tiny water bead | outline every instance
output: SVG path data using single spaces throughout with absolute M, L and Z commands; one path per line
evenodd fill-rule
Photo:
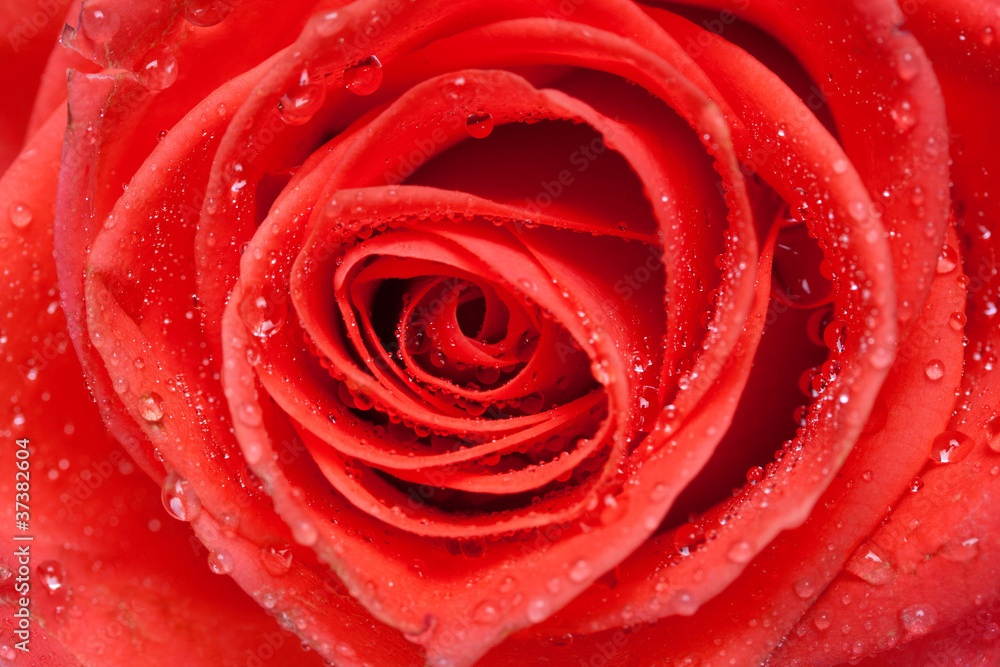
M 66 575 L 64 567 L 58 561 L 52 560 L 46 560 L 38 565 L 37 570 L 37 574 L 45 589 L 51 593 L 56 591 L 64 586 Z
M 15 201 L 11 203 L 8 209 L 8 213 L 11 224 L 18 229 L 23 229 L 29 225 L 33 218 L 33 214 L 29 206 L 22 202 Z
M 303 69 L 294 83 L 285 91 L 278 104 L 280 119 L 290 125 L 301 125 L 310 121 L 324 104 L 326 96 L 326 87 L 323 79 L 316 79 L 307 69 Z
M 466 120 L 466 129 L 469 135 L 478 139 L 484 138 L 490 135 L 494 127 L 494 121 L 492 115 L 484 112 L 469 115 Z
M 229 14 L 232 9 L 231 0 L 185 0 L 184 4 L 185 20 L 198 27 L 208 27 L 216 25 L 223 21 Z
M 164 417 L 163 403 L 163 399 L 157 392 L 146 392 L 141 395 L 139 401 L 139 412 L 141 417 L 148 423 L 154 423 L 159 421 Z
M 345 69 L 344 75 L 344 84 L 347 90 L 355 95 L 364 96 L 372 94 L 380 87 L 383 78 L 382 65 L 376 56 L 372 55 Z
M 798 597 L 802 599 L 808 599 L 816 594 L 816 587 L 810 578 L 800 578 L 793 585 L 793 590 Z
M 938 435 L 932 443 L 930 455 L 931 460 L 943 464 L 957 462 L 967 457 L 973 448 L 974 442 L 971 437 L 959 431 L 949 430 Z
M 171 471 L 167 476 L 164 482 L 161 497 L 164 506 L 171 516 L 182 521 L 192 521 L 198 516 L 201 510 L 201 502 L 190 483 L 175 471 Z

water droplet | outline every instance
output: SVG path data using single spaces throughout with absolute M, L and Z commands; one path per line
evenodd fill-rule
M 211 550 L 207 560 L 209 568 L 213 573 L 222 575 L 231 573 L 235 565 L 233 558 L 226 550 Z
M 15 201 L 11 203 L 8 209 L 9 218 L 12 225 L 17 228 L 22 229 L 32 222 L 33 214 L 29 206 L 24 203 Z
M 246 401 L 240 403 L 237 407 L 237 416 L 240 421 L 246 425 L 252 427 L 257 427 L 261 425 L 263 421 L 263 416 L 260 406 L 254 402 Z
M 949 325 L 957 331 L 962 330 L 967 323 L 967 316 L 961 312 L 953 312 L 949 317 Z
M 382 65 L 376 56 L 373 55 L 346 69 L 344 73 L 344 81 L 346 89 L 356 95 L 363 96 L 372 94 L 380 87 L 383 78 Z
M 813 620 L 813 623 L 818 630 L 822 631 L 828 629 L 832 625 L 832 621 L 829 616 L 826 612 L 821 612 L 815 616 Z
M 895 573 L 887 559 L 879 548 L 873 542 L 864 542 L 853 554 L 844 565 L 845 569 L 852 574 L 874 586 L 880 586 L 890 583 L 895 577 Z
M 164 506 L 172 517 L 182 521 L 193 521 L 201 511 L 201 502 L 190 483 L 175 471 L 171 471 L 166 477 L 162 491 L 161 498 Z
M 526 396 L 521 399 L 520 409 L 525 414 L 535 414 L 540 411 L 544 404 L 544 396 L 539 392 L 534 392 Z
M 964 459 L 973 449 L 974 442 L 970 436 L 958 431 L 950 430 L 942 433 L 935 438 L 931 446 L 930 459 L 938 463 L 953 463 Z
M 933 628 L 936 622 L 936 611 L 932 606 L 917 604 L 906 608 L 900 611 L 899 618 L 905 630 L 912 635 L 919 636 L 926 634 Z
M 494 121 L 492 115 L 488 113 L 481 112 L 477 114 L 470 114 L 466 120 L 466 129 L 469 135 L 475 138 L 480 139 L 489 136 L 494 127 Z
M 317 528 L 312 522 L 306 519 L 302 519 L 292 523 L 292 534 L 296 542 L 304 546 L 312 546 L 318 541 L 319 535 Z
M 549 616 L 549 604 L 545 599 L 537 598 L 529 602 L 527 608 L 527 617 L 530 622 L 535 623 L 539 623 Z
M 58 562 L 54 560 L 47 560 L 38 565 L 37 569 L 37 573 L 44 587 L 50 592 L 54 592 L 63 587 L 65 583 L 65 579 L 66 575 L 64 567 Z
M 756 466 L 749 469 L 746 474 L 746 478 L 749 483 L 754 484 L 758 483 L 762 480 L 764 476 L 764 472 L 763 468 L 759 466 Z
M 128 389 L 128 381 L 126 377 L 122 376 L 117 376 L 113 382 L 113 386 L 116 392 L 120 394 L 125 393 Z
M 925 374 L 927 378 L 933 381 L 941 380 L 945 373 L 945 367 L 943 362 L 937 359 L 933 359 L 928 362 L 925 368 Z
M 743 564 L 749 562 L 752 558 L 754 554 L 752 545 L 746 541 L 738 541 L 731 545 L 727 553 L 728 558 L 732 563 Z
M 948 274 L 956 268 L 959 260 L 957 251 L 953 248 L 946 245 L 943 248 L 938 260 L 936 270 L 939 275 Z
M 491 385 L 495 383 L 499 380 L 501 373 L 499 369 L 491 367 L 479 367 L 476 371 L 476 379 L 483 385 Z
M 575 583 L 581 583 L 589 577 L 591 573 L 591 567 L 585 560 L 581 559 L 573 564 L 568 573 L 568 578 Z
M 675 532 L 674 537 L 674 545 L 680 555 L 687 556 L 706 540 L 703 529 L 697 525 L 688 523 L 678 527 Z
M 774 251 L 772 269 L 772 295 L 784 304 L 799 308 L 813 308 L 831 302 L 834 291 L 833 284 L 823 275 L 820 267 L 824 259 L 822 251 L 814 238 L 810 237 L 807 224 L 795 220 L 785 220 L 778 234 Z
M 144 63 L 135 74 L 140 84 L 151 90 L 164 90 L 173 85 L 178 75 L 178 63 L 172 51 L 166 45 L 154 49 L 145 56 Z
M 919 72 L 919 64 L 912 52 L 905 50 L 897 54 L 897 61 L 896 65 L 898 74 L 901 79 L 905 81 L 911 81 Z
M 185 19 L 191 24 L 201 27 L 208 27 L 216 25 L 223 21 L 228 15 L 232 8 L 231 0 L 184 0 Z
M 160 421 L 164 417 L 163 402 L 162 396 L 155 392 L 146 392 L 140 396 L 139 403 L 139 409 L 140 415 L 146 422 L 153 423 Z
M 808 599 L 815 595 L 816 591 L 814 583 L 808 578 L 802 578 L 793 583 L 793 589 L 796 595 L 802 599 Z
M 700 606 L 698 601 L 693 593 L 685 589 L 679 589 L 670 597 L 670 603 L 676 613 L 682 616 L 690 616 L 694 615 Z
M 849 168 L 849 164 L 847 160 L 843 158 L 838 158 L 833 162 L 832 167 L 833 171 L 838 174 L 842 174 L 846 172 Z
M 323 79 L 317 79 L 311 75 L 308 69 L 303 69 L 300 73 L 298 79 L 285 91 L 278 104 L 280 118 L 289 125 L 302 125 L 311 120 L 323 105 L 326 97 L 326 87 Z
M 80 19 L 81 23 L 81 30 L 86 37 L 95 42 L 102 43 L 108 41 L 120 29 L 120 18 L 117 12 L 89 3 L 82 8 Z
M 240 312 L 244 323 L 254 336 L 263 339 L 269 338 L 279 331 L 285 323 L 288 307 L 286 302 L 267 298 L 259 289 L 250 289 L 240 304 Z
M 896 102 L 890 111 L 890 115 L 896 126 L 898 132 L 902 134 L 907 132 L 913 128 L 917 121 L 916 112 L 909 101 L 904 99 Z
M 490 601 L 483 601 L 474 609 L 473 617 L 476 622 L 482 624 L 494 624 L 499 617 L 499 612 L 496 605 Z
M 539 332 L 532 330 L 524 333 L 519 339 L 515 349 L 515 355 L 518 360 L 525 362 L 531 359 L 540 339 Z

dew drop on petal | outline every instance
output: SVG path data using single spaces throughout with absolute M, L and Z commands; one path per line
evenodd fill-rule
M 382 66 L 378 58 L 372 55 L 347 68 L 344 73 L 344 84 L 348 91 L 359 96 L 364 96 L 372 94 L 380 87 L 383 77 Z
M 957 267 L 959 260 L 957 251 L 948 245 L 944 246 L 940 255 L 936 266 L 936 270 L 939 275 L 948 274 Z
M 229 14 L 232 8 L 231 0 L 184 0 L 185 19 L 193 25 L 201 27 L 209 27 L 221 23 Z
M 50 592 L 54 592 L 63 587 L 65 583 L 66 573 L 62 564 L 54 560 L 46 560 L 39 564 L 36 570 L 44 588 Z
M 481 139 L 490 135 L 494 127 L 494 121 L 492 115 L 484 112 L 469 115 L 466 120 L 466 129 L 469 135 L 474 138 Z
M 292 548 L 285 546 L 269 546 L 261 549 L 261 560 L 266 570 L 271 574 L 275 576 L 280 576 L 285 574 L 290 570 L 293 559 Z
M 249 401 L 245 401 L 238 404 L 236 412 L 239 421 L 248 426 L 252 427 L 256 427 L 261 425 L 263 421 L 263 417 L 261 409 L 257 403 Z
M 8 209 L 8 213 L 11 224 L 15 227 L 21 229 L 25 228 L 33 220 L 33 214 L 29 206 L 22 202 L 15 201 L 11 203 Z
M 260 290 L 250 290 L 246 294 L 240 304 L 240 313 L 244 323 L 253 335 L 262 339 L 269 338 L 281 330 L 286 320 L 288 307 L 286 302 L 278 302 L 265 296 Z
M 897 54 L 896 70 L 899 76 L 903 81 L 911 81 L 919 72 L 919 64 L 913 53 L 907 50 L 903 50 Z
M 549 616 L 550 609 L 549 604 L 545 599 L 537 598 L 529 601 L 527 608 L 527 617 L 530 622 L 535 623 L 539 623 Z
M 106 42 L 116 34 L 120 27 L 120 18 L 117 12 L 105 7 L 97 6 L 92 3 L 87 3 L 81 10 L 80 20 L 82 33 L 92 41 L 100 43 Z
M 967 317 L 965 313 L 955 311 L 949 317 L 949 324 L 954 330 L 959 331 L 963 329 L 967 323 Z
M 226 550 L 211 550 L 207 559 L 209 568 L 213 573 L 222 575 L 231 573 L 234 568 L 234 561 L 231 555 Z
M 164 482 L 161 497 L 164 506 L 172 517 L 182 521 L 193 521 L 201 511 L 201 502 L 190 483 L 175 471 L 171 471 L 167 476 Z
M 802 578 L 793 583 L 793 589 L 796 595 L 802 599 L 809 599 L 816 593 L 815 586 L 811 580 L 807 578 Z
M 931 631 L 936 623 L 936 611 L 932 606 L 928 605 L 917 604 L 906 608 L 900 611 L 899 617 L 904 629 L 912 635 L 919 636 L 926 634 Z
M 682 616 L 691 616 L 695 614 L 700 606 L 698 600 L 692 592 L 685 589 L 679 589 L 670 597 L 670 603 L 676 613 Z
M 171 50 L 165 46 L 156 48 L 146 56 L 136 75 L 141 85 L 148 89 L 156 91 L 166 89 L 174 84 L 178 76 L 178 64 L 176 58 Z
M 732 544 L 727 552 L 727 557 L 732 563 L 743 564 L 749 562 L 752 558 L 754 554 L 752 545 L 746 541 L 739 541 Z
M 971 437 L 959 431 L 949 430 L 937 435 L 931 445 L 930 457 L 932 461 L 943 464 L 956 462 L 965 459 L 973 448 L 974 442 Z
M 934 381 L 940 380 L 945 375 L 945 367 L 943 361 L 936 359 L 932 359 L 927 364 L 925 368 L 925 374 L 928 379 Z
M 146 392 L 141 395 L 139 399 L 139 411 L 140 415 L 146 422 L 153 423 L 160 421 L 164 417 L 163 403 L 163 399 L 157 392 Z
M 570 569 L 568 574 L 568 578 L 575 583 L 580 583 L 586 580 L 591 575 L 591 569 L 586 560 L 580 559 L 573 564 Z
M 326 86 L 322 79 L 318 80 L 310 74 L 309 69 L 302 69 L 296 81 L 285 91 L 278 103 L 279 116 L 284 122 L 290 125 L 301 125 L 310 121 L 324 104 L 326 96 Z

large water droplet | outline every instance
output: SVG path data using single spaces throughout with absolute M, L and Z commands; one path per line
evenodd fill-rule
M 816 594 L 816 588 L 813 582 L 808 578 L 799 578 L 793 585 L 793 589 L 796 595 L 802 599 L 808 599 Z
M 104 7 L 96 6 L 89 2 L 81 11 L 81 30 L 86 37 L 95 42 L 102 43 L 110 39 L 120 29 L 120 18 L 117 12 Z
M 233 8 L 230 0 L 185 0 L 184 4 L 185 18 L 191 24 L 201 27 L 208 27 L 216 25 L 224 20 Z
M 209 568 L 213 573 L 222 575 L 231 573 L 235 566 L 233 558 L 227 551 L 221 549 L 211 551 L 208 556 L 207 560 Z
M 302 519 L 292 522 L 292 534 L 295 541 L 304 546 L 312 546 L 318 541 L 319 535 L 318 530 L 314 524 L 307 519 Z
M 45 589 L 53 593 L 64 586 L 66 575 L 64 567 L 58 561 L 52 560 L 46 560 L 38 565 L 37 569 L 37 573 Z
M 917 604 L 906 608 L 900 611 L 899 618 L 905 630 L 912 635 L 919 636 L 926 634 L 931 631 L 936 622 L 936 611 L 932 606 Z
M 911 81 L 919 72 L 919 64 L 913 53 L 907 50 L 903 50 L 898 53 L 896 66 L 899 77 L 905 81 Z
M 772 270 L 772 295 L 787 305 L 800 308 L 812 308 L 831 302 L 833 295 L 833 284 L 822 273 L 820 267 L 824 257 L 815 239 L 809 236 L 807 224 L 793 220 L 786 220 L 778 234 L 774 251 Z
M 687 556 L 706 540 L 703 529 L 697 525 L 688 523 L 681 526 L 676 529 L 674 536 L 674 545 L 680 555 Z
M 293 559 L 293 553 L 291 548 L 287 546 L 269 546 L 261 549 L 261 560 L 266 570 L 271 574 L 275 576 L 281 576 L 285 574 L 290 570 Z
M 568 578 L 575 583 L 580 583 L 586 580 L 591 575 L 591 568 L 587 561 L 580 559 L 572 565 L 568 573 Z
M 267 297 L 261 290 L 251 289 L 246 294 L 240 304 L 240 313 L 244 323 L 254 336 L 263 339 L 269 338 L 280 331 L 286 320 L 288 307 L 286 301 L 279 301 Z
M 11 203 L 8 209 L 9 218 L 12 225 L 17 228 L 22 229 L 26 227 L 33 220 L 33 214 L 29 206 L 22 202 L 15 201 Z
M 943 361 L 936 359 L 932 359 L 927 364 L 925 368 L 925 374 L 928 379 L 934 381 L 940 380 L 945 375 L 945 367 Z
M 913 128 L 917 121 L 917 114 L 911 103 L 907 100 L 903 99 L 896 102 L 890 111 L 890 115 L 896 126 L 897 131 L 902 134 L 907 132 Z
M 749 562 L 752 558 L 754 554 L 752 545 L 746 541 L 738 541 L 731 545 L 727 553 L 728 558 L 732 563 L 743 564 Z
M 466 120 L 466 127 L 468 134 L 474 138 L 481 139 L 490 135 L 494 127 L 494 121 L 492 115 L 484 112 L 469 115 Z
M 938 260 L 936 268 L 937 273 L 941 275 L 950 273 L 957 267 L 959 259 L 957 251 L 953 248 L 946 245 L 943 248 Z
M 383 78 L 382 65 L 376 56 L 373 55 L 346 69 L 344 73 L 344 80 L 345 86 L 349 92 L 361 96 L 373 94 L 380 87 Z
M 698 600 L 692 592 L 684 589 L 679 589 L 670 597 L 670 603 L 676 613 L 682 616 L 691 616 L 695 614 L 700 606 Z
M 965 313 L 955 311 L 949 317 L 949 326 L 958 332 L 963 329 L 967 323 L 967 317 Z
M 887 559 L 878 547 L 870 542 L 866 542 L 852 555 L 845 565 L 847 571 L 872 585 L 879 586 L 890 583 L 895 577 L 895 573 Z
M 181 521 L 193 521 L 201 511 L 201 502 L 190 483 L 175 471 L 171 471 L 166 477 L 162 491 L 161 498 L 164 506 L 170 515 Z
M 496 604 L 488 600 L 480 603 L 475 609 L 473 613 L 474 620 L 478 623 L 487 625 L 495 623 L 499 616 L 499 612 Z
M 317 79 L 311 75 L 308 69 L 303 69 L 300 73 L 298 78 L 285 92 L 278 104 L 280 118 L 289 125 L 302 125 L 311 120 L 323 105 L 326 95 L 326 86 L 322 79 Z
M 970 436 L 958 431 L 950 430 L 942 433 L 936 437 L 932 443 L 930 456 L 931 460 L 940 463 L 953 463 L 966 458 L 973 448 L 974 442 Z
M 537 598 L 528 602 L 527 611 L 527 616 L 529 621 L 533 623 L 539 623 L 547 618 L 550 610 L 549 604 L 545 599 Z
M 173 85 L 178 75 L 178 63 L 172 51 L 167 46 L 161 46 L 153 49 L 144 59 L 144 63 L 135 74 L 140 84 L 151 90 L 164 90 Z
M 261 409 L 257 403 L 248 401 L 244 401 L 239 404 L 236 411 L 239 421 L 250 427 L 257 427 L 261 425 L 263 421 L 263 417 Z
M 139 411 L 140 415 L 146 422 L 153 423 L 160 421 L 164 417 L 163 402 L 162 396 L 155 392 L 146 392 L 140 396 L 139 403 Z

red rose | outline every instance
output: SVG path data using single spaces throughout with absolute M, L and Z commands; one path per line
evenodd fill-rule
M 662 8 L 618 0 L 315 3 L 212 0 L 37 2 L 3 8 L 12 102 L 4 107 L 0 244 L 5 258 L 0 333 L 7 395 L 0 480 L 10 539 L 0 564 L 1 657 L 16 664 L 661 665 L 995 664 L 1000 657 L 997 365 L 996 191 L 1000 12 L 982 3 L 918 0 L 788 5 L 766 2 Z

